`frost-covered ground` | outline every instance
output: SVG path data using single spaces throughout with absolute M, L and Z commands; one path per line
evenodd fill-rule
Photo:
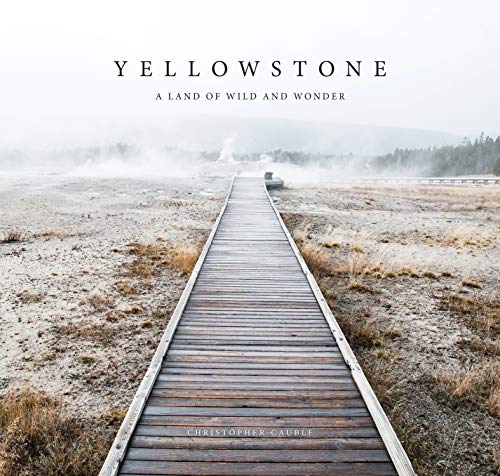
M 0 292 L 0 389 L 24 382 L 53 394 L 62 396 L 75 412 L 102 412 L 114 407 L 127 407 L 147 367 L 187 278 L 168 265 L 149 279 L 124 275 L 123 265 L 134 260 L 129 244 L 134 242 L 174 248 L 186 244 L 197 245 L 204 242 L 219 211 L 228 189 L 229 180 L 217 178 L 142 179 L 47 176 L 0 177 L 0 235 L 16 229 L 22 234 L 22 241 L 0 244 L 1 287 Z

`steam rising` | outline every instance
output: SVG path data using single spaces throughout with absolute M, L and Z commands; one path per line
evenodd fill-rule
M 257 120 L 222 120 L 217 121 L 197 120 L 188 125 L 179 121 L 187 130 L 170 129 L 162 134 L 164 144 L 158 143 L 159 129 L 144 127 L 143 134 L 127 134 L 132 138 L 140 139 L 142 143 L 119 142 L 112 145 L 36 150 L 26 149 L 0 150 L 0 174 L 41 173 L 53 173 L 79 177 L 172 177 L 249 175 L 260 176 L 270 170 L 288 181 L 327 182 L 385 175 L 400 174 L 415 176 L 427 174 L 425 169 L 417 162 L 395 171 L 390 168 L 381 169 L 376 157 L 383 152 L 391 152 L 396 146 L 402 148 L 440 145 L 444 143 L 458 143 L 457 137 L 436 132 L 361 126 L 335 126 L 316 123 L 268 119 Z M 151 140 L 147 133 L 155 135 L 156 140 Z
M 233 154 L 235 141 L 234 137 L 229 137 L 224 140 L 224 143 L 218 159 L 218 162 L 229 163 L 234 163 L 234 159 Z

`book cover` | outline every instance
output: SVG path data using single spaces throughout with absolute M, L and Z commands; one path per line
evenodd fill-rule
M 2 5 L 0 28 L 0 474 L 7 476 L 218 475 L 358 475 L 487 476 L 499 472 L 499 343 L 500 109 L 500 8 L 497 2 L 383 0 L 235 2 L 225 0 L 69 2 L 23 0 Z

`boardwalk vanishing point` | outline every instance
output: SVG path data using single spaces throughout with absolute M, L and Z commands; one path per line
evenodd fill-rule
M 284 476 L 301 475 L 414 475 L 410 462 L 318 287 L 275 208 L 261 178 L 235 178 L 223 207 L 108 455 L 100 475 L 275 475 Z

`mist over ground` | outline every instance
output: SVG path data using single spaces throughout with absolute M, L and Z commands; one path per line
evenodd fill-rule
M 289 180 L 344 179 L 384 175 L 389 176 L 412 176 L 471 173 L 494 173 L 495 159 L 490 159 L 487 166 L 460 168 L 433 166 L 433 151 L 441 147 L 457 147 L 463 139 L 456 135 L 434 131 L 361 125 L 343 125 L 320 122 L 279 119 L 219 118 L 199 117 L 191 120 L 179 119 L 175 124 L 151 125 L 142 123 L 134 128 L 117 128 L 108 134 L 109 140 L 88 144 L 88 136 L 82 136 L 81 143 L 38 146 L 30 145 L 0 149 L 0 174 L 51 173 L 79 176 L 112 177 L 164 176 L 171 177 L 202 175 L 262 175 L 266 170 L 271 170 Z M 415 154 L 408 160 L 408 154 L 402 158 L 400 151 L 423 150 L 428 154 Z
M 0 149 L 0 174 L 51 173 L 87 177 L 129 177 L 160 176 L 168 177 L 203 176 L 261 175 L 270 169 L 287 180 L 324 181 L 379 176 L 408 177 L 498 173 L 500 169 L 500 140 L 482 135 L 473 142 L 451 134 L 432 131 L 385 127 L 345 125 L 287 120 L 199 118 L 191 121 L 180 120 L 172 127 L 138 127 L 136 132 L 129 130 L 110 136 L 119 139 L 114 142 L 78 145 L 34 147 L 30 146 Z

